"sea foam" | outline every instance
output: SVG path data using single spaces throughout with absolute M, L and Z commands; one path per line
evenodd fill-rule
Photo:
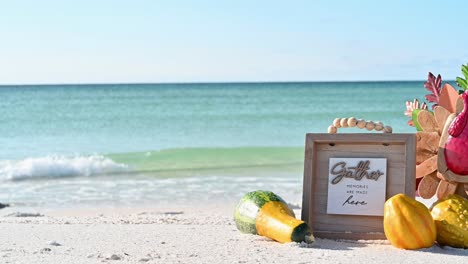
M 28 158 L 21 160 L 14 160 L 0 161 L 0 180 L 13 180 L 11 181 L 44 178 L 56 178 L 82 176 L 88 176 L 113 173 L 126 171 L 128 167 L 127 165 L 115 162 L 109 158 L 99 155 L 93 155 L 89 156 L 74 156 L 70 157 L 62 156 L 49 156 L 34 158 Z

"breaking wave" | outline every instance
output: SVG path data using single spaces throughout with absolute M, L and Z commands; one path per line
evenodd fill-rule
M 12 181 L 29 180 L 45 178 L 50 179 L 59 179 L 69 177 L 82 177 L 98 175 L 105 175 L 125 173 L 129 175 L 140 174 L 150 175 L 156 177 L 174 177 L 200 175 L 207 175 L 212 171 L 211 175 L 256 175 L 264 172 L 273 173 L 287 170 L 302 171 L 303 165 L 303 148 L 299 147 L 236 147 L 232 148 L 196 148 L 170 149 L 155 151 L 123 153 L 117 153 L 102 155 L 87 155 L 64 156 L 55 155 L 33 158 L 32 157 L 20 160 L 0 160 L 0 180 Z
M 75 156 L 71 157 L 61 156 L 49 156 L 34 158 L 28 158 L 21 160 L 12 160 L 0 161 L 0 180 L 9 180 L 13 181 L 44 178 L 60 178 L 65 177 L 88 176 L 113 173 L 124 172 L 129 168 L 126 164 L 118 163 L 109 158 L 99 155 L 92 155 L 90 156 Z

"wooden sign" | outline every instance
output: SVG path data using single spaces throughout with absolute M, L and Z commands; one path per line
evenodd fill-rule
M 383 203 L 392 196 L 401 193 L 414 197 L 415 189 L 415 162 L 416 140 L 415 134 L 392 134 L 307 134 L 305 152 L 302 215 L 302 220 L 306 221 L 311 227 L 315 236 L 325 238 L 356 239 L 385 239 L 383 228 Z
M 329 166 L 327 210 L 327 214 L 360 215 L 372 215 L 383 216 L 383 207 L 385 202 L 386 180 L 386 159 L 382 158 L 330 158 Z

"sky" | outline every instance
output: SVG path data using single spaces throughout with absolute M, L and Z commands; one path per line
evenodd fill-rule
M 468 34 L 465 25 L 468 1 L 399 1 L 338 1 L 334 0 L 314 1 L 243 1 L 203 1 L 83 0 L 77 1 L 25 0 L 0 0 L 0 84 L 120 83 L 302 81 L 418 80 L 426 79 L 428 71 L 439 74 L 447 81 L 461 75 L 460 66 L 468 62 Z

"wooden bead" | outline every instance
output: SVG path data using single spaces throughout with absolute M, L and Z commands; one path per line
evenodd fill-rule
M 388 126 L 385 126 L 384 129 L 384 133 L 392 133 L 392 127 Z
M 340 122 L 341 122 L 341 118 L 335 118 L 333 122 L 333 126 L 337 128 L 340 128 L 341 127 Z
M 373 128 L 377 131 L 379 131 L 383 130 L 384 126 L 382 122 L 378 121 L 376 122 L 375 123 L 375 128 Z
M 348 127 L 348 118 L 342 118 L 340 122 L 341 127 Z
M 334 126 L 332 125 L 328 127 L 328 133 L 333 134 L 337 133 L 337 128 Z
M 355 127 L 357 123 L 357 122 L 356 118 L 352 117 L 348 118 L 348 119 L 347 123 L 349 127 Z
M 357 121 L 357 127 L 361 129 L 363 129 L 366 125 L 366 121 L 365 121 L 361 119 L 360 119 L 358 120 Z
M 368 121 L 365 126 L 367 130 L 371 131 L 372 130 L 373 130 L 375 126 L 374 122 L 370 121 Z

